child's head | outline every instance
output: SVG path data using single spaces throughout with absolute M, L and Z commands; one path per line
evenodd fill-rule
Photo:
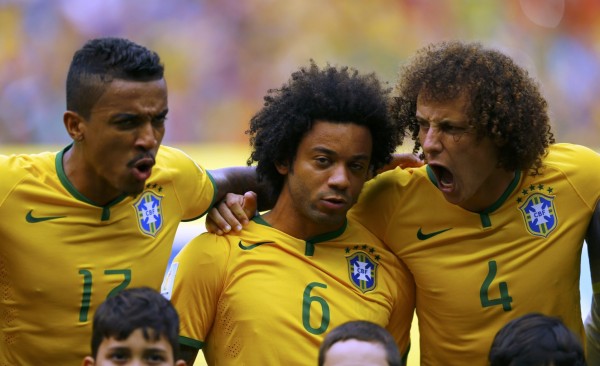
M 321 344 L 318 356 L 318 366 L 339 365 L 375 365 L 398 366 L 404 365 L 396 343 L 392 335 L 384 328 L 377 324 L 368 321 L 360 320 L 347 322 L 336 327 L 327 334 Z
M 496 335 L 490 350 L 489 359 L 491 366 L 518 366 L 523 365 L 534 366 L 548 366 L 552 365 L 559 366 L 586 366 L 583 346 L 580 340 L 573 332 L 569 330 L 559 318 L 552 317 L 537 313 L 530 313 L 508 322 Z
M 186 365 L 183 361 L 174 361 L 179 359 L 179 345 L 178 341 L 179 325 L 179 318 L 176 311 L 170 302 L 159 293 L 151 288 L 143 287 L 127 289 L 104 301 L 98 308 L 94 316 L 92 337 L 91 341 L 92 357 L 86 357 L 83 365 L 96 365 L 111 364 L 118 361 L 120 365 L 125 364 L 126 360 L 138 358 L 154 365 Z

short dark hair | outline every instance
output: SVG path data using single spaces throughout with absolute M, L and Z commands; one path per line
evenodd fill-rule
M 91 341 L 92 357 L 96 358 L 99 347 L 103 340 L 109 338 L 114 338 L 118 340 L 123 340 L 129 337 L 131 333 L 140 328 L 146 340 L 157 340 L 163 335 L 172 346 L 174 359 L 179 359 L 179 317 L 171 302 L 157 291 L 148 287 L 126 289 L 107 299 L 99 306 L 94 315 L 92 337 Z
M 253 150 L 247 163 L 257 162 L 257 173 L 259 180 L 268 182 L 273 190 L 273 195 L 277 196 L 282 189 L 284 178 L 277 170 L 275 163 L 293 163 L 300 141 L 312 127 L 315 121 L 320 120 L 336 123 L 351 123 L 367 127 L 372 135 L 373 147 L 370 168 L 374 171 L 389 162 L 391 155 L 402 140 L 398 128 L 389 117 L 389 103 L 388 96 L 391 89 L 381 83 L 375 74 L 361 74 L 351 67 L 336 67 L 329 65 L 321 69 L 311 60 L 309 66 L 301 68 L 292 74 L 288 82 L 278 89 L 270 89 L 264 99 L 264 106 L 251 120 L 248 133 Z
M 413 59 L 402 67 L 392 104 L 392 117 L 398 120 L 402 129 L 406 134 L 410 134 L 415 142 L 413 152 L 417 153 L 421 147 L 418 140 L 419 124 L 416 118 L 416 106 L 419 95 L 429 101 L 448 102 L 464 95 L 468 101 L 468 124 L 473 127 L 478 138 L 490 137 L 497 149 L 499 158 L 498 166 L 508 170 L 530 170 L 532 174 L 537 174 L 542 165 L 541 158 L 546 154 L 548 146 L 556 141 L 551 130 L 547 108 L 547 103 L 540 91 L 537 83 L 526 70 L 515 63 L 511 58 L 496 50 L 484 48 L 481 44 L 454 41 L 432 44 L 419 50 Z
M 66 83 L 66 106 L 68 110 L 78 113 L 85 119 L 89 118 L 92 108 L 105 90 L 107 84 L 116 79 L 135 81 L 150 81 L 159 80 L 164 77 L 164 68 L 157 53 L 126 39 L 109 37 L 89 40 L 82 48 L 75 52 L 69 68 Z
M 563 322 L 558 318 L 536 313 L 530 313 L 510 321 L 496 334 L 489 353 L 490 366 L 586 366 L 584 351 L 581 342 L 577 336 L 565 326 Z
M 399 349 L 393 337 L 386 329 L 375 323 L 368 321 L 358 320 L 344 323 L 334 328 L 326 335 L 319 348 L 318 361 L 319 366 L 323 365 L 325 361 L 325 356 L 328 350 L 336 343 L 353 339 L 361 341 L 381 344 L 384 348 L 386 352 L 388 365 L 393 366 L 403 366 L 403 361 Z

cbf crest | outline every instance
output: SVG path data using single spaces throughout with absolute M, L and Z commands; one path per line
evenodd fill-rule
M 378 265 L 366 252 L 358 251 L 347 257 L 348 270 L 350 279 L 352 284 L 363 293 L 373 290 L 377 284 L 377 269 Z
M 145 191 L 134 205 L 138 218 L 139 227 L 142 232 L 148 235 L 155 237 L 156 235 L 161 229 L 163 225 L 163 216 L 161 203 L 162 197 L 150 191 Z
M 551 196 L 540 193 L 534 193 L 529 196 L 519 207 L 524 219 L 528 231 L 535 236 L 548 237 L 557 226 L 558 222 L 558 218 L 554 204 L 554 196 Z

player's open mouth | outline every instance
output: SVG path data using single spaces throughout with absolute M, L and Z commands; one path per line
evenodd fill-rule
M 143 158 L 138 160 L 133 164 L 132 169 L 132 173 L 137 180 L 144 181 L 150 177 L 151 173 L 153 167 L 155 162 L 153 158 L 149 157 L 147 158 Z
M 444 191 L 448 191 L 452 189 L 454 185 L 454 176 L 451 171 L 444 167 L 440 165 L 433 164 L 429 164 L 430 167 L 435 174 L 438 185 L 439 188 Z

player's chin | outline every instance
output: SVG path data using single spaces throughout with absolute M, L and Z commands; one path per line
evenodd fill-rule
M 127 195 L 132 196 L 136 196 L 143 192 L 145 188 L 145 181 L 140 181 L 136 180 L 134 181 L 130 181 L 125 184 L 122 191 Z
M 345 222 L 347 210 L 331 212 L 321 212 L 316 219 L 316 221 L 333 229 L 334 229 L 340 226 Z

